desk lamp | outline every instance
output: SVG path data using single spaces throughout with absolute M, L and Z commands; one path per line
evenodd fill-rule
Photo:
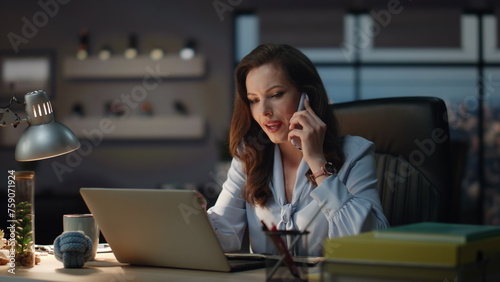
M 17 161 L 35 161 L 62 155 L 78 149 L 80 145 L 79 141 L 70 129 L 60 123 L 55 121 L 52 106 L 45 90 L 37 90 L 26 94 L 24 104 L 27 117 L 22 119 L 9 108 L 13 102 L 21 103 L 14 96 L 11 100 L 9 106 L 0 109 L 0 127 L 4 127 L 10 125 L 16 127 L 19 123 L 27 122 L 29 126 L 22 134 L 17 143 L 15 153 L 15 157 Z
M 55 121 L 52 107 L 47 94 L 44 90 L 37 90 L 26 94 L 24 104 L 27 117 L 21 118 L 10 109 L 13 102 L 23 104 L 13 97 L 8 106 L 0 109 L 0 127 L 9 125 L 15 126 L 26 121 L 29 125 L 21 135 L 17 143 L 15 151 L 15 158 L 19 161 L 33 161 L 45 159 L 61 155 L 76 150 L 80 147 L 79 141 L 69 128 Z M 15 246 L 11 250 L 11 260 L 14 255 L 15 265 L 33 267 L 36 263 L 34 244 L 34 172 L 29 171 L 17 172 L 8 173 L 14 178 L 9 178 L 9 191 L 12 185 L 15 192 L 9 192 L 9 196 L 12 194 L 15 201 L 15 206 L 9 210 L 10 221 L 17 227 L 11 231 L 11 238 L 15 238 Z

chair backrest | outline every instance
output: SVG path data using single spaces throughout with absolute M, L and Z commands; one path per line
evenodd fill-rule
M 449 209 L 452 197 L 452 178 L 450 140 L 446 106 L 441 99 L 433 97 L 398 97 L 396 98 L 384 98 L 333 104 L 332 108 L 337 116 L 341 135 L 350 135 L 361 136 L 375 143 L 375 148 L 377 165 L 378 187 L 385 215 L 392 226 L 424 221 L 450 221 Z

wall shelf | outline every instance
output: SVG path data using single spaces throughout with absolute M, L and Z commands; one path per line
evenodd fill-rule
M 204 137 L 205 133 L 205 119 L 199 116 L 167 116 L 163 117 L 131 117 L 123 119 L 117 118 L 100 117 L 82 118 L 66 118 L 60 122 L 70 128 L 79 139 L 87 139 L 96 138 L 99 133 L 107 140 L 118 139 L 141 140 L 183 139 L 199 139 Z
M 206 71 L 206 65 L 204 56 L 197 55 L 188 60 L 183 59 L 176 55 L 167 55 L 161 59 L 157 60 L 153 60 L 149 56 L 143 55 L 133 59 L 129 59 L 119 56 L 112 57 L 106 60 L 102 60 L 93 56 L 83 60 L 79 60 L 74 57 L 69 57 L 64 60 L 64 75 L 66 79 L 141 79 L 153 76 L 175 78 L 195 78 L 204 76 Z

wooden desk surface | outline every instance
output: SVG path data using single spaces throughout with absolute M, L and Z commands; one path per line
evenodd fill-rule
M 36 281 L 63 281 L 67 282 L 78 281 L 107 282 L 148 281 L 239 281 L 265 281 L 265 269 L 252 270 L 232 273 L 226 273 L 205 271 L 176 269 L 153 267 L 142 267 L 119 263 L 112 253 L 100 253 L 96 256 L 96 260 L 85 264 L 84 268 L 76 269 L 65 269 L 62 263 L 55 259 L 54 255 L 41 256 L 41 262 L 33 268 L 22 269 L 18 268 L 15 269 L 15 274 L 10 274 L 8 265 L 0 266 L 0 281 L 5 282 Z

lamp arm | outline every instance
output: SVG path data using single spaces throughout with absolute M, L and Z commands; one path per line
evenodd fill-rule
M 28 122 L 28 118 L 22 119 L 16 114 L 11 110 L 8 108 L 0 108 L 0 127 L 5 127 L 9 125 L 15 127 L 19 124 L 23 122 Z
M 30 118 L 26 118 L 22 119 L 9 108 L 12 103 L 15 102 L 19 104 L 23 104 L 23 103 L 19 101 L 14 97 L 12 97 L 8 106 L 1 108 L 0 109 L 0 127 L 5 127 L 9 125 L 14 126 L 12 127 L 17 127 L 17 125 L 23 122 L 28 122 Z

